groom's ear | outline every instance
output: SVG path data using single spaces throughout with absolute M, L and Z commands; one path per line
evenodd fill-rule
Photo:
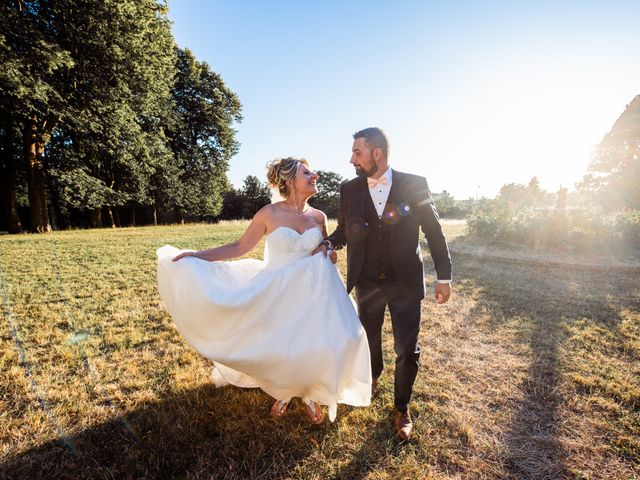
M 378 162 L 382 160 L 383 160 L 383 152 L 381 147 L 375 147 L 372 153 L 375 161 Z

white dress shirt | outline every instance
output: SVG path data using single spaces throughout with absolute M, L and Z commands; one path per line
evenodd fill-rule
M 392 171 L 390 166 L 380 178 L 381 181 L 384 176 L 386 184 L 381 183 L 374 186 L 369 186 L 369 192 L 378 216 L 380 218 L 382 217 L 384 209 L 386 205 L 391 187 L 392 181 Z

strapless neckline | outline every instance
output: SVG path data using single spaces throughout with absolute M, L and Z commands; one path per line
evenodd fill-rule
M 320 226 L 309 227 L 311 228 L 306 229 L 302 232 L 300 232 L 294 228 L 286 226 L 277 226 L 273 231 L 266 235 L 268 236 L 266 237 L 270 236 L 280 229 L 284 229 L 289 230 L 295 233 L 299 236 L 304 236 L 307 232 L 312 231 L 317 229 L 320 230 Z

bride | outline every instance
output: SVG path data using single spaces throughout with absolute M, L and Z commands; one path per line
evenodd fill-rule
M 214 363 L 214 376 L 239 387 L 259 387 L 276 400 L 271 409 L 273 416 L 283 415 L 291 398 L 302 397 L 306 413 L 314 424 L 322 423 L 325 415 L 321 405 L 327 405 L 330 421 L 335 419 L 338 403 L 360 406 L 369 405 L 371 389 L 370 357 L 366 335 L 335 265 L 322 254 L 310 255 L 327 234 L 327 220 L 324 213 L 308 205 L 307 200 L 317 192 L 316 176 L 305 159 L 283 158 L 268 163 L 268 181 L 283 199 L 270 204 L 258 211 L 240 240 L 203 251 L 183 251 L 167 245 L 157 250 L 159 292 L 178 329 L 190 345 Z M 244 255 L 256 246 L 266 236 L 264 260 L 246 259 L 224 262 Z

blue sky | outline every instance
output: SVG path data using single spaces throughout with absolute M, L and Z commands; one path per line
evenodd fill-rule
M 474 1 L 322 2 L 169 0 L 170 16 L 178 46 L 190 48 L 200 60 L 206 61 L 242 99 L 244 120 L 236 126 L 241 149 L 231 162 L 229 177 L 237 187 L 248 174 L 264 178 L 265 164 L 272 158 L 291 155 L 306 157 L 315 169 L 332 170 L 348 178 L 355 176 L 349 162 L 353 133 L 363 127 L 378 126 L 386 130 L 391 144 L 391 165 L 396 169 L 426 176 L 433 192 L 447 190 L 457 197 L 494 196 L 504 182 L 526 182 L 536 174 L 545 188 L 555 192 L 561 184 L 571 188 L 586 171 L 591 150 L 635 95 L 640 94 L 640 1 Z

